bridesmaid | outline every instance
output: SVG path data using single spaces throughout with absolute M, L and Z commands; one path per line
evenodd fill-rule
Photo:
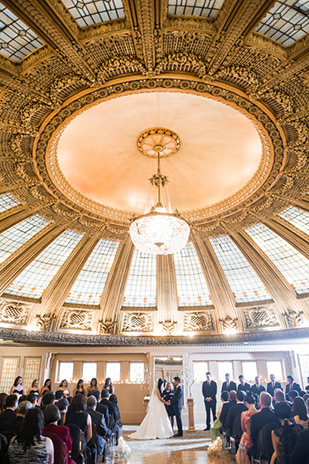
M 111 378 L 106 378 L 104 386 L 104 389 L 108 390 L 110 395 L 113 394 L 114 394 L 114 385 L 113 387 Z
M 21 376 L 17 376 L 10 390 L 10 394 L 15 394 L 24 395 L 24 387 L 22 384 L 22 378 Z
M 40 391 L 40 396 L 43 397 L 46 393 L 51 391 L 51 379 L 47 378 L 49 379 L 46 379 L 43 386 Z
M 27 395 L 32 394 L 32 393 L 40 395 L 39 394 L 39 392 L 38 379 L 34 379 L 32 382 L 31 386 L 28 390 Z
M 73 396 L 78 395 L 76 394 L 80 394 L 85 395 L 85 391 L 83 383 L 83 379 L 79 379 L 77 383 L 76 388 L 74 388 L 73 392 Z
M 87 395 L 88 397 L 92 395 L 94 391 L 99 391 L 98 386 L 97 380 L 96 378 L 92 378 L 89 387 L 87 389 Z

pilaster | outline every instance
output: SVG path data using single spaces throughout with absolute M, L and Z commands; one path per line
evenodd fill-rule
M 157 255 L 157 293 L 158 321 L 162 326 L 164 332 L 169 335 L 173 333 L 175 329 L 180 329 L 176 325 L 179 318 L 177 315 L 177 307 L 178 309 L 177 299 L 176 276 L 175 272 L 174 259 L 173 255 Z
M 45 203 L 43 206 L 41 202 L 40 204 L 35 204 L 31 207 L 26 207 L 20 204 L 8 209 L 9 210 L 3 211 L 0 215 L 0 233 L 2 233 L 20 222 L 37 213 L 48 205 Z

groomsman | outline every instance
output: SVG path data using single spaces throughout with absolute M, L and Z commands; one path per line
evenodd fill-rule
M 275 375 L 274 374 L 270 374 L 270 381 L 267 385 L 267 392 L 273 397 L 274 397 L 274 393 L 275 389 L 278 389 L 283 390 L 282 385 L 280 382 L 276 381 Z
M 239 384 L 237 390 L 240 391 L 244 391 L 246 392 L 251 390 L 250 386 L 246 381 L 245 383 L 244 375 L 240 374 L 242 375 L 239 375 Z
M 297 391 L 299 393 L 301 392 L 301 388 L 299 384 L 295 382 L 294 383 L 294 378 L 292 375 L 288 375 L 287 378 L 288 383 L 286 386 L 286 396 L 293 390 Z
M 215 381 L 211 380 L 211 373 L 207 371 L 206 376 L 206 381 L 203 382 L 202 387 L 202 393 L 204 397 L 204 400 L 206 412 L 206 428 L 203 430 L 210 430 L 210 418 L 211 412 L 212 410 L 213 421 L 215 421 L 216 417 L 216 400 L 217 388 L 217 384 Z
M 221 394 L 223 391 L 227 391 L 229 392 L 232 390 L 236 391 L 237 389 L 236 384 L 234 381 L 230 380 L 230 375 L 231 374 L 227 373 L 225 375 L 225 382 L 223 382 L 221 390 Z
M 258 395 L 258 396 L 263 392 L 265 391 L 265 387 L 264 386 L 260 384 L 260 380 L 259 376 L 256 376 L 255 379 L 255 384 L 251 386 L 251 392 Z
M 181 417 L 182 403 L 183 392 L 180 383 L 180 377 L 176 376 L 175 378 L 174 376 L 174 395 L 172 399 L 172 404 L 174 411 L 176 419 L 177 425 L 178 433 L 173 436 L 175 437 L 183 437 L 182 421 Z

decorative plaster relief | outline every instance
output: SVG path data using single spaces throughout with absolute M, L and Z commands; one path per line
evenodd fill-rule
M 280 324 L 278 320 L 274 310 L 272 307 L 263 306 L 261 307 L 255 307 L 248 309 L 243 309 L 245 324 L 245 329 L 252 329 L 268 327 L 280 327 Z
M 184 315 L 184 331 L 215 331 L 215 326 L 214 319 L 212 311 L 205 311 L 201 312 L 186 312 Z
M 0 303 L 0 322 L 5 323 L 20 325 L 26 325 L 28 320 L 30 308 L 28 305 L 23 304 L 19 302 L 3 300 Z
M 153 318 L 152 313 L 133 312 L 133 313 L 123 313 L 122 325 L 121 332 L 151 332 L 153 329 Z
M 92 313 L 85 311 L 79 310 L 81 311 L 72 311 L 66 310 L 63 315 L 60 324 L 60 329 L 69 329 L 88 330 L 92 330 Z

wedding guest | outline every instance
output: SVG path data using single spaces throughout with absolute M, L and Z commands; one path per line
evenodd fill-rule
M 251 387 L 251 392 L 255 394 L 259 395 L 263 392 L 265 392 L 265 388 L 260 382 L 260 377 L 258 376 L 255 377 L 255 382 Z
M 174 411 L 177 425 L 178 433 L 173 436 L 176 437 L 183 437 L 182 421 L 181 417 L 182 403 L 183 392 L 180 383 L 180 377 L 176 376 L 175 378 L 174 376 L 174 390 L 175 388 L 174 395 L 172 400 L 172 404 Z
M 227 373 L 225 375 L 225 380 L 222 385 L 221 392 L 222 393 L 223 391 L 227 391 L 229 392 L 233 390 L 234 391 L 236 391 L 237 390 L 236 383 L 230 379 L 230 375 L 231 374 Z
M 61 417 L 59 421 L 58 420 L 58 425 L 64 425 L 65 423 L 67 410 L 68 410 L 69 403 L 67 399 L 65 398 L 60 399 L 62 400 L 57 401 L 57 403 L 55 404 L 58 408 L 60 412 Z
M 0 430 L 1 430 L 4 424 L 9 420 L 15 417 L 16 413 L 15 412 L 18 406 L 18 399 L 16 394 L 11 394 L 13 395 L 8 395 L 6 399 L 6 407 L 5 411 L 0 414 Z
M 38 408 L 34 408 L 29 410 L 26 416 L 25 415 L 23 426 L 19 435 L 18 435 L 11 440 L 8 452 L 9 458 L 11 463 L 25 464 L 31 462 L 39 462 L 42 464 L 54 463 L 54 449 L 52 441 L 48 438 L 42 436 L 43 420 L 43 412 Z
M 85 391 L 83 383 L 83 379 L 79 379 L 77 383 L 76 388 L 74 388 L 73 392 L 73 396 L 74 396 L 78 394 L 85 395 Z
M 111 394 L 109 398 L 110 403 L 113 405 L 115 413 L 117 430 L 116 431 L 116 447 L 118 444 L 118 440 L 119 432 L 122 426 L 122 424 L 120 418 L 120 413 L 118 405 L 118 399 L 116 395 L 115 394 Z
M 87 388 L 87 395 L 88 397 L 94 394 L 94 392 L 99 392 L 97 379 L 96 378 L 92 378 L 90 384 Z
M 56 406 L 51 404 L 45 408 L 44 413 L 44 418 L 45 426 L 43 427 L 42 434 L 45 437 L 53 438 L 53 435 L 58 435 L 64 444 L 65 450 L 61 460 L 61 449 L 57 445 L 55 441 L 54 446 L 54 451 L 55 457 L 59 463 L 64 462 L 64 458 L 68 464 L 75 464 L 75 461 L 71 459 L 70 454 L 72 447 L 72 439 L 68 427 L 61 425 L 56 425 L 61 418 L 59 408 Z
M 103 389 L 101 393 L 101 398 L 102 398 L 100 402 L 101 405 L 107 406 L 108 410 L 109 418 L 108 426 L 114 433 L 118 434 L 119 430 L 119 426 L 117 424 L 118 420 L 118 416 L 116 408 L 114 403 L 110 402 L 109 396 L 110 398 L 109 391 L 105 389 Z
M 307 386 L 305 388 L 306 391 L 309 392 L 309 375 L 307 378 Z
M 103 414 L 96 411 L 97 401 L 94 396 L 89 396 L 87 400 L 87 408 L 86 412 L 90 414 L 92 421 L 92 435 L 91 444 L 96 447 L 99 455 L 103 455 L 106 445 L 106 440 L 110 437 L 111 433 L 110 429 L 107 428 Z
M 10 390 L 10 394 L 14 394 L 23 395 L 24 393 L 24 388 L 22 384 L 22 378 L 21 376 L 17 376 L 15 380 L 13 385 Z
M 41 404 L 41 408 L 44 412 L 44 410 L 47 406 L 51 404 L 55 404 L 55 402 L 56 398 L 54 393 L 52 392 L 49 392 L 45 393 L 42 399 Z
M 109 394 L 113 394 L 114 392 L 114 385 L 113 387 L 111 378 L 107 377 L 105 381 L 104 388 L 105 389 L 109 391 Z
M 292 455 L 291 460 L 291 464 L 309 464 L 309 430 L 303 430 L 305 431 L 300 431 L 297 435 L 296 442 Z
M 111 426 L 112 421 L 112 417 L 110 414 L 110 403 L 108 402 L 109 394 L 107 390 L 103 389 L 102 388 L 101 396 L 101 400 L 98 402 L 97 407 L 97 411 L 103 414 L 105 419 L 106 424 L 111 430 L 112 428 L 112 424 Z
M 6 408 L 6 400 L 8 396 L 6 393 L 0 393 L 0 414 L 4 412 Z
M 91 417 L 86 411 L 87 402 L 85 396 L 82 394 L 76 394 L 73 398 L 67 412 L 65 425 L 74 424 L 78 425 L 80 429 L 83 433 L 86 443 L 90 441 L 92 437 L 92 426 Z
M 295 423 L 298 424 L 302 425 L 304 429 L 308 429 L 308 422 L 309 420 L 307 408 L 303 398 L 299 397 L 296 397 L 294 401 L 292 410 Z
M 216 417 L 217 417 L 213 425 L 210 430 L 210 436 L 213 443 L 216 439 L 216 438 L 220 436 L 220 429 L 222 426 L 222 422 L 221 424 L 220 417 L 221 413 L 224 406 L 225 405 L 229 403 L 229 392 L 225 391 L 223 391 L 221 395 L 221 404 L 218 409 L 216 413 Z
M 275 464 L 277 462 L 286 462 L 285 459 L 287 455 L 291 455 L 296 443 L 297 433 L 303 429 L 301 425 L 293 424 L 291 416 L 291 410 L 287 403 L 280 403 L 276 404 L 274 409 L 275 415 L 280 424 L 280 427 L 273 430 L 271 436 L 272 434 L 272 440 L 274 451 L 271 461 L 271 464 Z
M 26 400 L 30 402 L 32 405 L 32 407 L 38 407 L 40 396 L 39 398 L 39 394 L 33 393 L 31 393 L 27 395 Z
M 68 387 L 68 383 L 66 379 L 65 379 L 63 380 L 62 380 L 58 387 L 56 391 L 56 393 L 59 392 L 63 392 L 63 397 L 68 398 L 66 397 L 70 396 L 70 391 Z
M 251 420 L 251 424 L 250 433 L 253 444 L 257 443 L 258 436 L 260 431 L 264 425 L 271 423 L 279 423 L 273 412 L 271 408 L 272 398 L 270 394 L 266 392 L 262 392 L 260 396 L 261 410 L 256 414 L 252 416 Z
M 211 374 L 208 370 L 206 373 L 206 379 L 202 385 L 202 393 L 204 398 L 204 402 L 206 411 L 206 428 L 203 430 L 207 431 L 210 430 L 211 413 L 212 411 L 213 422 L 216 418 L 216 405 L 217 383 L 213 380 L 211 380 Z
M 4 423 L 3 428 L 3 432 L 7 434 L 13 434 L 18 435 L 21 431 L 23 425 L 24 419 L 30 409 L 32 409 L 32 404 L 28 401 L 24 401 L 20 403 L 19 402 L 16 412 L 16 416 Z
M 220 421 L 222 424 L 222 426 L 220 430 L 221 433 L 226 432 L 226 425 L 228 414 L 229 408 L 236 404 L 236 392 L 237 391 L 233 390 L 229 392 L 229 402 L 223 405 L 221 413 L 219 417 Z
M 283 390 L 282 385 L 280 382 L 276 381 L 276 378 L 274 374 L 270 374 L 270 381 L 271 382 L 267 383 L 267 392 L 273 397 L 274 397 L 275 391 L 275 389 L 278 389 Z
M 51 379 L 47 378 L 49 379 L 46 379 L 43 385 L 43 386 L 40 391 L 40 396 L 43 397 L 46 393 L 51 391 Z
M 287 399 L 293 404 L 295 399 L 300 396 L 296 390 L 291 390 L 287 395 Z
M 38 394 L 39 396 L 39 392 L 38 379 L 34 379 L 32 382 L 31 386 L 28 390 L 27 395 L 30 395 L 31 393 Z
M 174 410 L 172 404 L 172 399 L 174 395 L 174 393 L 172 390 L 172 386 L 171 382 L 167 382 L 167 383 L 164 390 L 163 391 L 162 397 L 166 403 L 171 403 L 169 404 L 165 404 L 165 407 L 168 415 L 171 422 L 172 430 L 174 426 Z
M 292 375 L 288 375 L 287 377 L 287 381 L 288 383 L 286 386 L 286 397 L 288 397 L 288 394 L 293 390 L 298 391 L 296 392 L 300 393 L 301 389 L 300 385 L 298 383 L 294 382 L 294 378 Z
M 244 375 L 240 374 L 242 375 L 239 375 L 239 384 L 237 389 L 238 391 L 240 390 L 246 392 L 250 392 L 250 386 L 246 381 L 245 383 Z
M 283 391 L 280 389 L 276 389 L 274 393 L 274 402 L 277 403 L 285 402 L 285 397 Z
M 236 460 L 238 464 L 251 464 L 248 456 L 247 451 L 253 444 L 250 433 L 251 423 L 251 417 L 258 412 L 255 407 L 255 399 L 252 393 L 248 393 L 245 398 L 245 404 L 248 410 L 241 413 L 241 428 L 243 432 L 241 437 L 238 451 L 236 455 Z
M 241 423 L 241 416 L 242 412 L 249 410 L 244 403 L 246 395 L 244 391 L 239 390 L 236 395 L 237 399 L 236 404 L 229 408 L 228 415 L 226 423 L 227 435 L 232 437 L 235 439 L 237 448 L 242 434 Z

